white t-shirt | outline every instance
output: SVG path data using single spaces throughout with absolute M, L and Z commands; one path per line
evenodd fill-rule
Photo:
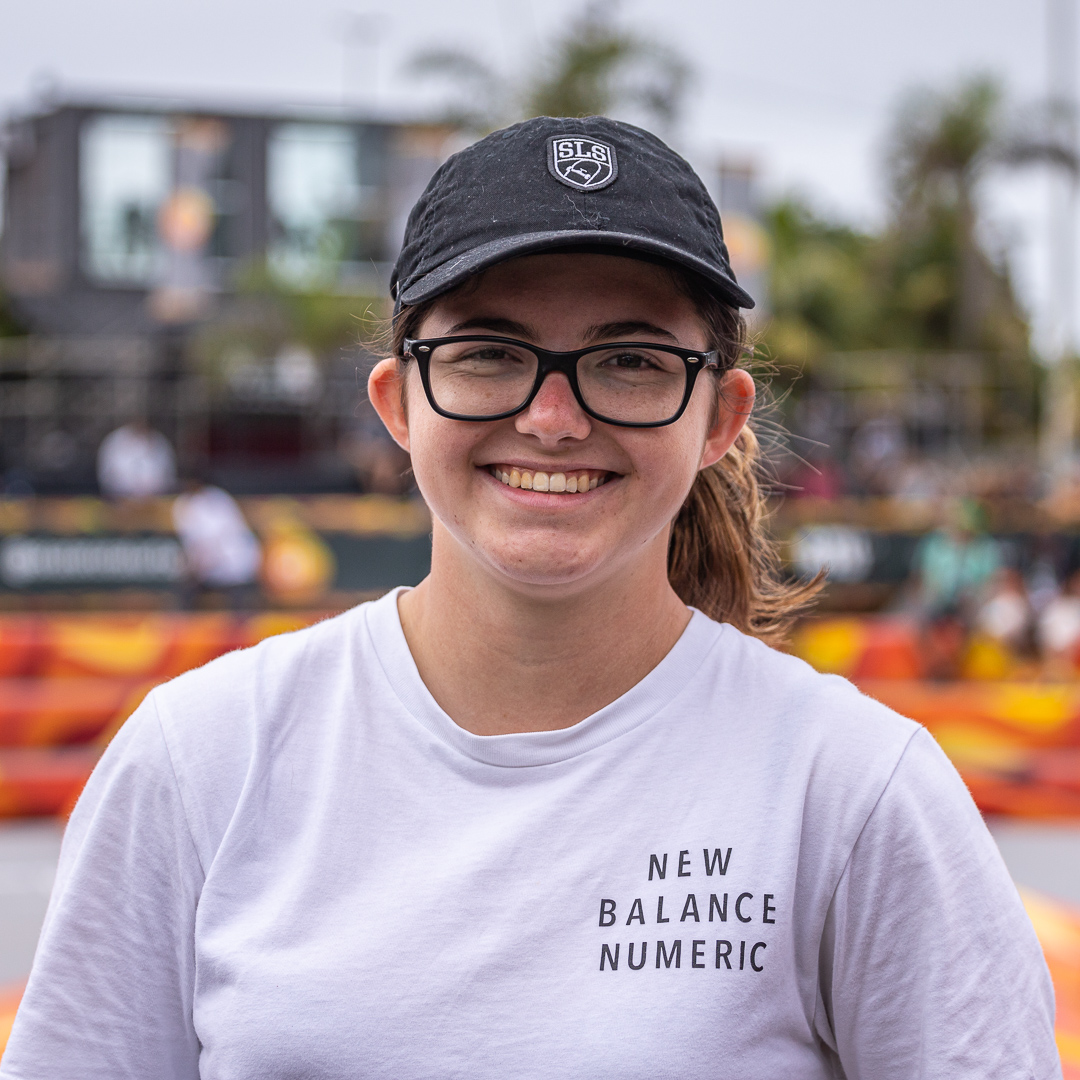
M 6 1080 L 157 1080 L 618 1078 L 1048 1080 L 1061 1075 L 1053 1042 L 1053 991 L 1033 929 L 965 786 L 928 734 L 850 686 L 697 613 L 669 655 L 625 696 L 568 730 L 478 737 L 456 726 L 429 695 L 410 656 L 392 595 L 321 624 L 227 656 L 155 690 L 110 746 L 72 817 L 38 955 L 0 1074 Z

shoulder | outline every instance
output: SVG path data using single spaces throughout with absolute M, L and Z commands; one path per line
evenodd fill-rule
M 303 629 L 270 637 L 254 646 L 231 652 L 169 681 L 153 691 L 167 736 L 185 736 L 199 740 L 210 738 L 224 725 L 235 735 L 237 727 L 248 721 L 270 722 L 281 710 L 296 699 L 309 698 L 312 690 L 325 688 L 327 678 L 340 678 L 356 647 L 363 647 L 359 630 L 364 618 L 363 605 Z
M 832 822 L 840 848 L 852 844 L 900 765 L 912 741 L 920 735 L 930 740 L 923 727 L 867 696 L 843 677 L 820 674 L 800 659 L 776 650 L 725 625 L 710 659 L 712 714 L 722 714 L 714 752 L 745 771 L 748 792 L 767 792 L 774 805 L 798 806 L 812 820 Z M 945 776 L 939 781 L 949 786 L 954 780 Z
M 763 726 L 773 734 L 789 741 L 840 742 L 852 750 L 858 747 L 872 748 L 898 758 L 920 726 L 871 698 L 842 676 L 819 673 L 804 661 L 725 625 L 717 651 L 718 671 Z
M 313 753 L 316 745 L 352 706 L 358 662 L 364 646 L 362 606 L 303 630 L 274 636 L 255 646 L 222 656 L 155 689 L 147 701 L 157 721 L 198 848 L 204 857 L 211 855 L 245 793 L 257 789 L 287 754 L 286 748 Z

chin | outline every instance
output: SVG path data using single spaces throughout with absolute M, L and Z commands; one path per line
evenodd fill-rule
M 551 548 L 532 548 L 528 552 L 514 551 L 487 551 L 488 562 L 506 578 L 523 586 L 532 587 L 548 587 L 571 586 L 591 576 L 603 562 L 600 553 L 584 552 L 578 547 L 570 551 L 557 547 Z

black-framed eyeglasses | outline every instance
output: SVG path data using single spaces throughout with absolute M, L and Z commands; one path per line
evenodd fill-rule
M 677 421 L 689 402 L 697 376 L 703 368 L 720 368 L 719 353 L 638 342 L 607 343 L 567 352 L 552 352 L 514 339 L 490 336 L 405 339 L 403 352 L 416 360 L 429 404 L 440 416 L 463 421 L 492 421 L 513 416 L 529 407 L 547 376 L 554 371 L 564 374 L 580 407 L 592 418 L 609 424 L 627 427 L 660 427 Z

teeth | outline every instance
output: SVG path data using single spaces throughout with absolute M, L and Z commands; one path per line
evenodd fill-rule
M 588 472 L 572 473 L 568 475 L 562 472 L 549 473 L 542 471 L 533 472 L 512 467 L 509 471 L 498 466 L 491 466 L 491 473 L 504 484 L 516 488 L 556 493 L 577 493 L 591 491 L 605 482 L 606 476 L 590 476 Z

